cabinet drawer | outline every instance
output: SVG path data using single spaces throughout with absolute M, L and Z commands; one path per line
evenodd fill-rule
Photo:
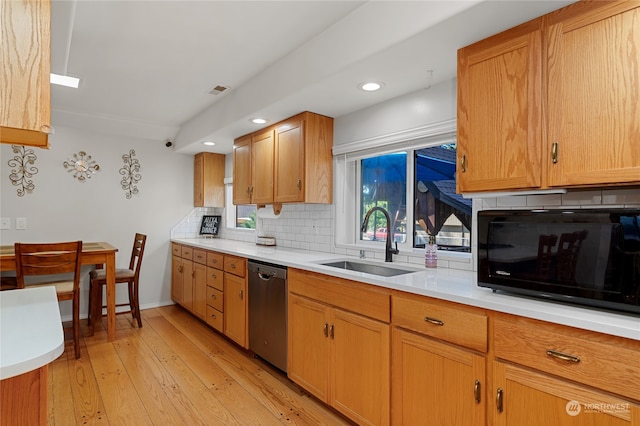
M 176 243 L 172 243 L 172 255 L 178 256 L 181 257 L 182 251 L 182 247 L 181 245 Z
M 207 260 L 207 250 L 193 249 L 193 261 L 200 264 L 206 264 Z
M 223 332 L 223 313 L 208 305 L 207 308 L 206 320 L 207 324 L 211 326 L 220 332 Z
M 220 291 L 223 291 L 224 272 L 220 270 L 211 267 L 207 267 L 207 277 L 206 282 L 207 286 L 212 287 Z
M 219 311 L 223 312 L 223 292 L 212 287 L 207 286 L 207 305 L 214 308 Z
M 182 258 L 192 260 L 193 256 L 193 250 L 191 247 L 187 246 L 181 246 L 181 256 Z
M 242 277 L 244 277 L 246 273 L 246 259 L 238 257 L 226 255 L 224 257 L 224 271 Z
M 496 315 L 494 326 L 495 357 L 510 361 L 594 387 L 635 399 L 640 401 L 640 342 L 609 335 L 504 314 Z
M 392 322 L 396 326 L 412 330 L 443 340 L 465 347 L 483 352 L 487 352 L 487 341 L 488 337 L 487 324 L 487 315 L 471 312 L 454 304 L 433 301 L 427 298 L 394 296 L 392 298 Z
M 225 269 L 224 268 L 224 257 L 222 254 L 214 252 L 207 252 L 207 259 L 206 261 L 208 266 L 214 268 L 221 270 Z

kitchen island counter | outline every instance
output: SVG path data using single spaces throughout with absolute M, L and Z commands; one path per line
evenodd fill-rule
M 252 243 L 221 239 L 192 238 L 194 239 L 172 239 L 173 242 L 207 250 L 211 250 L 276 264 L 348 279 L 404 292 L 426 296 L 491 310 L 632 339 L 640 341 L 640 316 L 620 313 L 539 299 L 494 292 L 490 289 L 477 286 L 476 272 L 445 268 L 427 269 L 417 265 L 398 262 L 386 263 L 387 266 L 414 268 L 417 272 L 389 277 L 385 277 L 327 266 L 320 264 L 333 260 L 340 260 L 349 257 L 341 254 L 298 250 L 273 246 L 259 246 Z

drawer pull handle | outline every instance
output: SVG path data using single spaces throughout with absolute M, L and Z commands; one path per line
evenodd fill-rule
M 479 404 L 481 401 L 481 382 L 478 380 L 476 380 L 474 386 L 474 398 L 476 403 Z
M 425 316 L 424 321 L 435 325 L 442 326 L 444 325 L 444 322 L 435 318 L 427 317 L 426 318 Z
M 580 357 L 572 355 L 549 349 L 549 350 L 546 351 L 546 354 L 551 357 L 575 363 L 579 363 L 580 361 Z
M 502 413 L 503 412 L 504 404 L 503 406 L 504 400 L 504 392 L 502 388 L 498 388 L 497 390 L 496 401 L 496 405 L 498 413 Z

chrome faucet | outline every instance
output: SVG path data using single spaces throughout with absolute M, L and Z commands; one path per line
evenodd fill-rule
M 370 217 L 373 212 L 377 210 L 383 213 L 386 219 L 387 223 L 386 241 L 385 258 L 385 262 L 392 262 L 392 254 L 398 254 L 397 242 L 395 242 L 395 249 L 392 249 L 391 242 L 394 236 L 392 229 L 390 216 L 388 212 L 383 208 L 378 206 L 373 207 L 366 213 L 361 229 L 362 232 L 366 232 L 367 225 Z M 375 234 L 375 228 L 374 230 L 374 236 Z

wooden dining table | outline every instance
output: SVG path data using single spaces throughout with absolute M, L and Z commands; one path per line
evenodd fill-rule
M 116 301 L 115 296 L 115 260 L 117 248 L 106 242 L 83 242 L 83 247 L 81 257 L 81 263 L 84 265 L 104 265 L 106 276 L 107 321 L 107 336 L 109 342 L 115 340 Z M 2 245 L 0 248 L 0 271 L 15 271 L 16 267 L 15 258 L 15 251 L 13 245 Z

